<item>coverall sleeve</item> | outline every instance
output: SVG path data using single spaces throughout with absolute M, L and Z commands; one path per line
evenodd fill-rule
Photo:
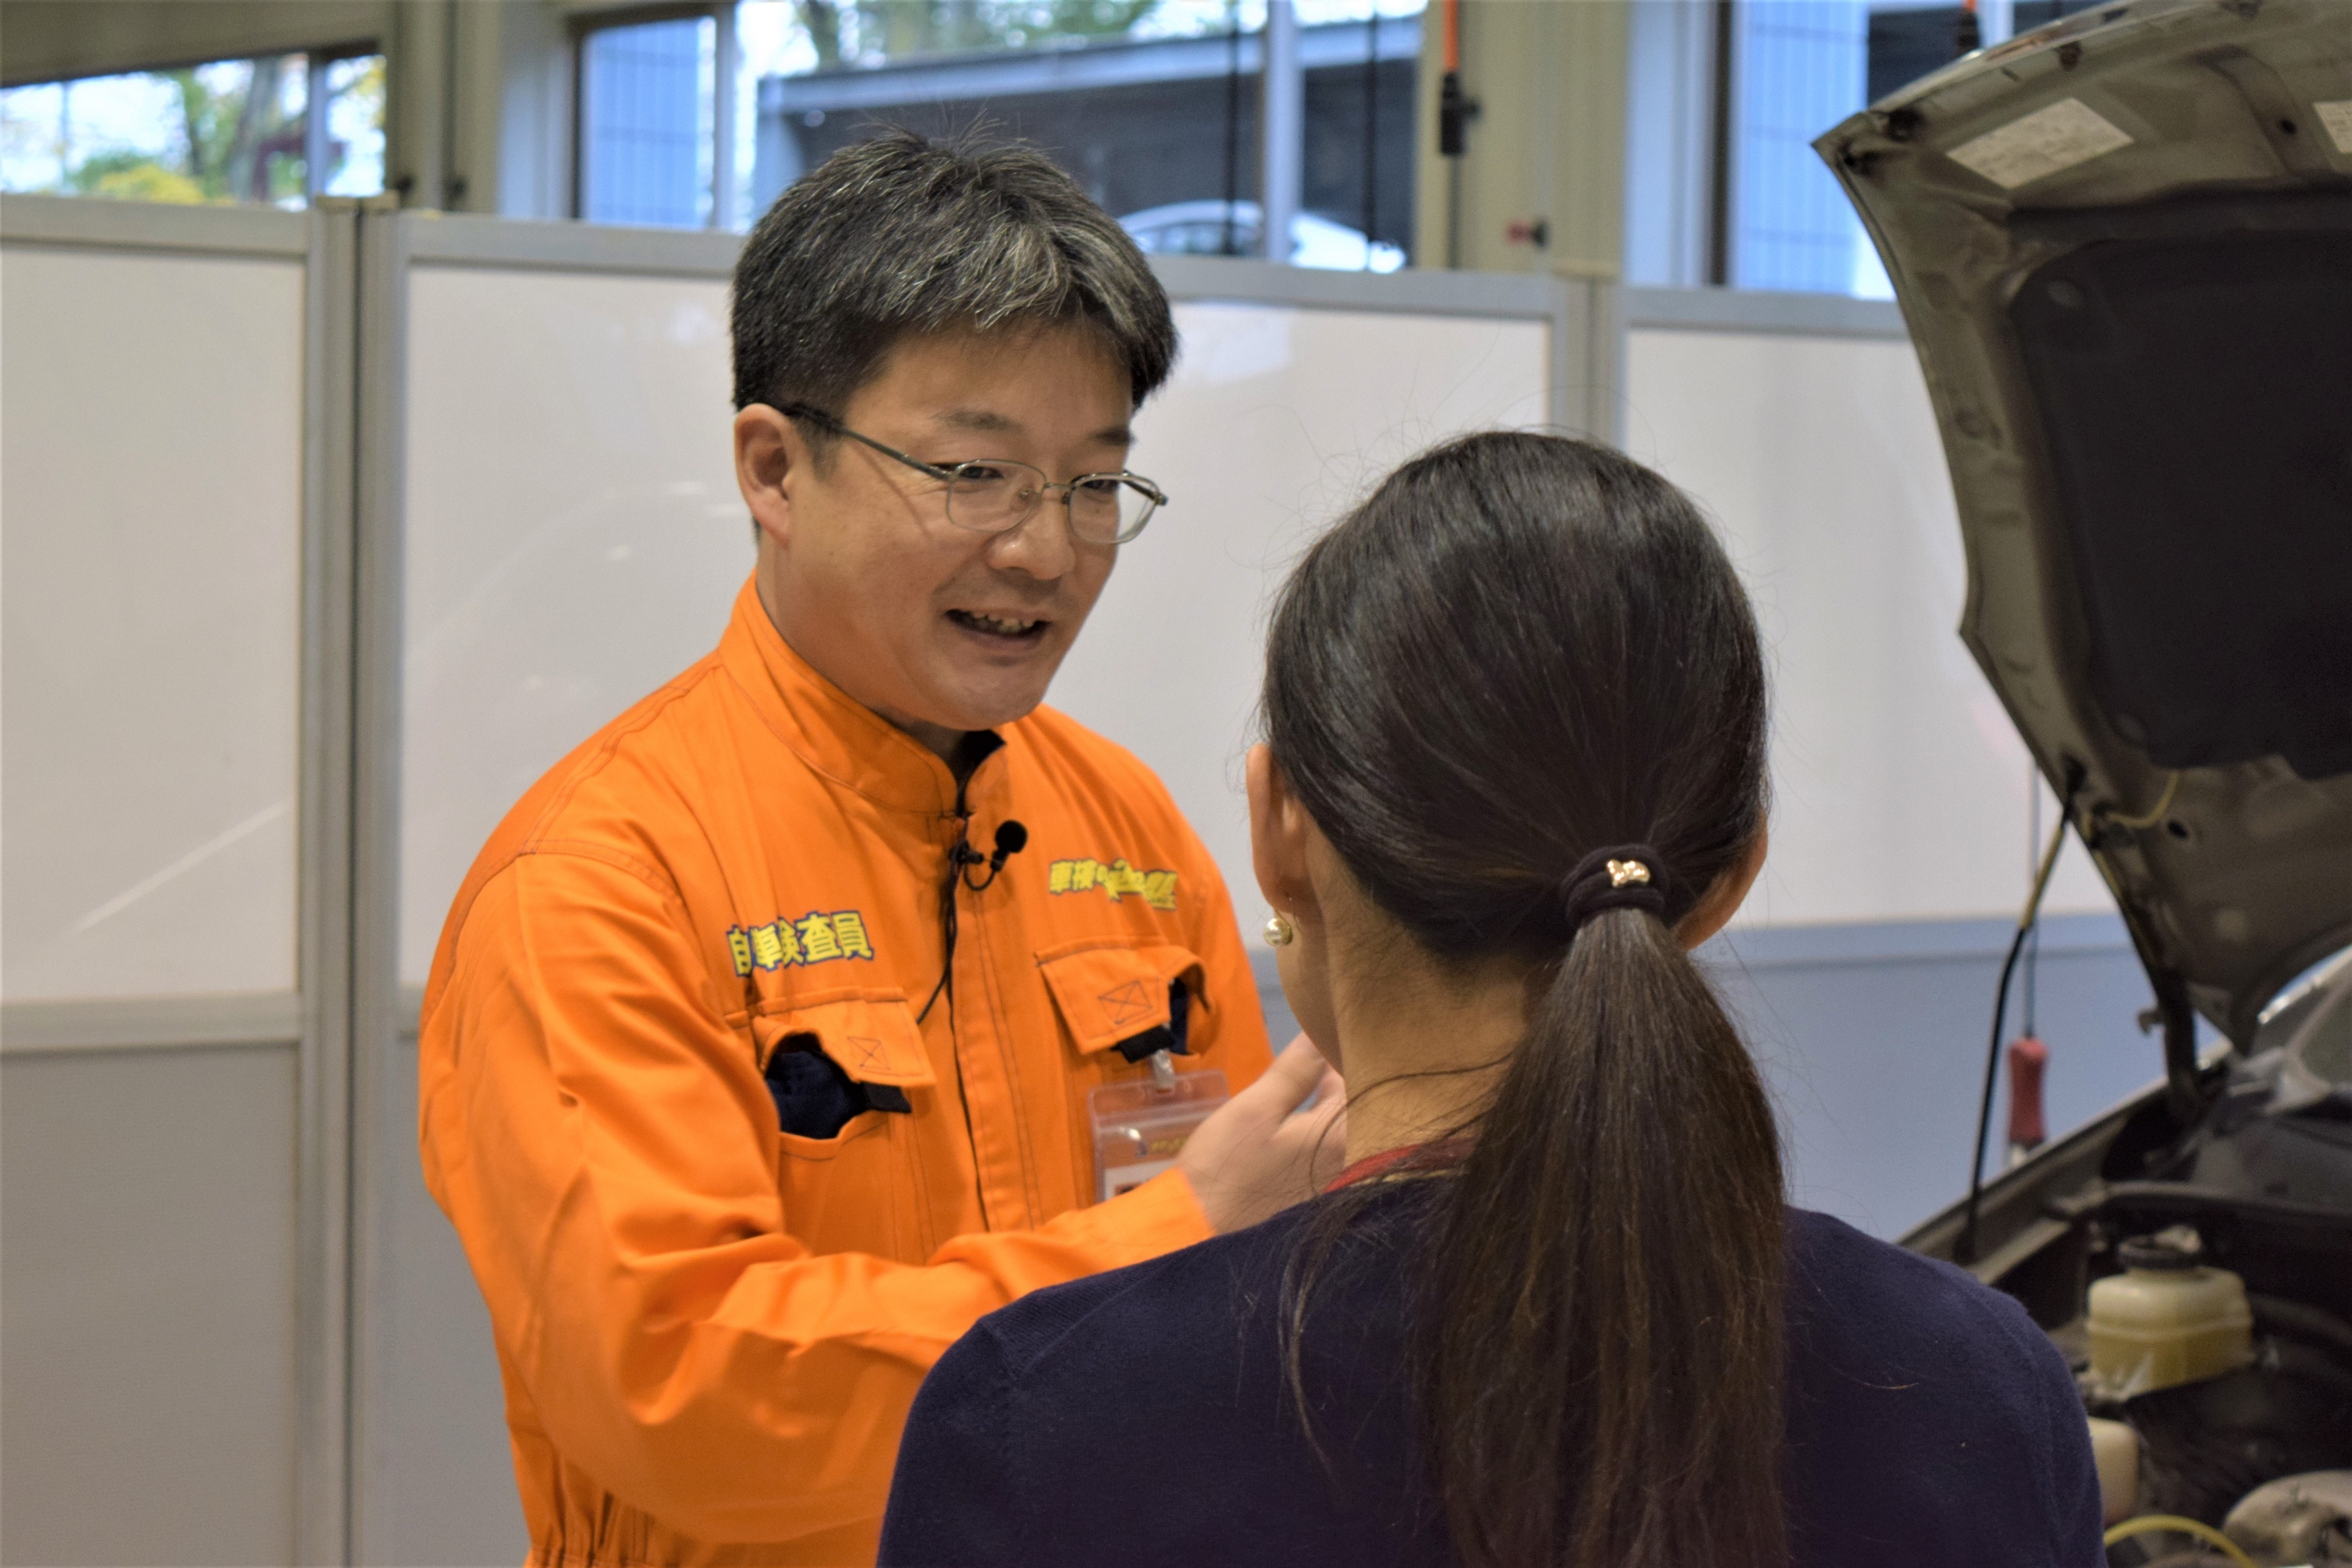
M 785 1541 L 880 1516 L 906 1413 L 927 1370 L 979 1317 L 1032 1289 L 1161 1254 L 1212 1234 L 1187 1182 L 1173 1171 L 1108 1203 L 1066 1214 L 1034 1230 L 958 1237 L 920 1267 L 859 1254 L 814 1255 L 786 1233 L 777 1185 L 774 1107 L 740 1037 L 727 1026 L 675 892 L 650 868 L 596 849 L 525 854 L 483 883 L 462 921 L 447 980 L 427 1000 L 420 1089 L 422 1156 L 427 1183 L 461 1235 L 505 1357 L 560 1451 L 598 1480 L 673 1528 L 714 1542 Z

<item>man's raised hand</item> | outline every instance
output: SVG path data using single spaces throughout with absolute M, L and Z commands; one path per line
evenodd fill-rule
M 1246 1227 L 1315 1194 L 1345 1166 L 1345 1083 L 1303 1033 L 1286 1047 L 1265 1074 L 1199 1125 L 1178 1160 L 1212 1226 L 1221 1234 Z M 1301 1112 L 1298 1107 L 1320 1091 L 1312 1109 Z

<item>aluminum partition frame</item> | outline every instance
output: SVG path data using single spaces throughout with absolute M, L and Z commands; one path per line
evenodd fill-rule
M 348 1489 L 350 914 L 351 626 L 353 601 L 349 543 L 354 495 L 352 403 L 357 322 L 355 218 L 348 204 L 326 202 L 306 214 L 13 195 L 0 201 L 0 243 L 65 249 L 299 259 L 304 265 L 298 773 L 296 990 L 287 993 L 0 1004 L 0 1052 L 9 1057 L 121 1049 L 198 1050 L 228 1047 L 288 1046 L 297 1056 L 294 1549 L 299 1564 L 345 1562 Z
M 403 215 L 393 197 L 363 202 L 357 253 L 361 313 L 357 358 L 352 712 L 352 1212 L 351 1411 L 347 1423 L 350 1487 L 343 1562 L 375 1562 L 370 1546 L 382 1531 L 374 1516 L 367 1426 L 389 1364 L 390 1226 L 394 1217 L 392 1152 L 404 1147 L 414 1159 L 414 1130 L 388 1126 L 387 1072 L 394 1064 L 399 1036 L 415 1031 L 415 1005 L 397 987 L 399 823 L 407 300 L 405 280 L 413 236 L 435 224 L 432 215 Z
M 1384 274 L 1310 269 L 1245 259 L 1197 257 L 1154 257 L 1153 268 L 1173 301 L 1210 300 L 1305 308 L 1543 321 L 1550 324 L 1550 423 L 1582 433 L 1606 430 L 1613 418 L 1621 347 L 1613 328 L 1615 284 L 1552 275 L 1406 270 Z M 743 237 L 706 231 L 663 230 L 417 213 L 405 216 L 415 227 L 404 253 L 409 263 L 720 279 L 730 276 Z M 1636 290 L 1635 294 L 1672 294 L 1671 290 Z
M 306 755 L 303 809 L 318 824 L 316 850 L 306 841 L 301 897 L 306 949 L 320 955 L 305 972 L 306 1036 L 318 1042 L 316 1070 L 304 1070 L 305 1128 L 331 1129 L 315 1147 L 305 1133 L 305 1171 L 311 1171 L 318 1234 L 307 1219 L 302 1236 L 306 1269 L 316 1279 L 326 1331 L 304 1337 L 302 1371 L 320 1394 L 305 1401 L 298 1486 L 298 1551 L 304 1564 L 344 1563 L 350 1560 L 351 1459 L 353 974 L 356 563 L 360 286 L 358 204 L 331 200 L 313 207 L 314 257 L 309 301 L 316 347 L 305 448 L 311 523 L 305 541 L 317 570 L 306 570 L 305 646 L 320 677 L 305 685 L 305 731 L 319 736 L 315 763 Z
M 1901 340 L 1908 335 L 1899 309 L 1892 300 L 1864 300 L 1840 295 L 1758 291 L 1726 289 L 1641 288 L 1622 289 L 1620 300 L 1621 330 L 1683 330 Z
M 355 658 L 352 963 L 352 1379 L 349 1548 L 352 1562 L 372 1561 L 388 1500 L 370 1500 L 369 1415 L 392 1361 L 387 1322 L 394 1159 L 414 1159 L 415 1128 L 385 1121 L 394 1097 L 384 1078 L 398 1041 L 415 1036 L 422 993 L 398 982 L 404 596 L 407 280 L 411 268 L 434 266 L 724 280 L 730 277 L 744 238 L 724 232 L 644 229 L 397 210 L 371 201 L 361 217 Z M 1549 423 L 1585 433 L 1610 429 L 1617 399 L 1608 284 L 1545 276 L 1448 272 L 1342 273 L 1226 258 L 1154 258 L 1154 268 L 1172 300 L 1546 321 L 1549 329 Z

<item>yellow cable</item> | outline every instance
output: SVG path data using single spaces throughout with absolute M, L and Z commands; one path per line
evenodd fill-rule
M 2126 1538 L 2158 1531 L 2186 1534 L 2212 1546 L 2230 1558 L 2238 1568 L 2259 1568 L 2251 1557 L 2219 1530 L 2194 1519 L 2175 1515 L 2155 1514 L 2126 1520 L 2107 1530 L 2102 1542 L 2109 1547 Z
M 2018 929 L 2024 931 L 2033 925 L 2040 904 L 2050 883 L 2055 862 L 2063 846 L 2067 821 L 2062 811 L 2042 855 L 2028 900 L 2021 915 Z
M 2109 810 L 2101 814 L 2108 823 L 2132 829 L 2144 829 L 2154 826 L 2164 817 L 2177 795 L 2181 781 L 2182 773 L 2176 769 L 2171 774 L 2166 789 L 2155 807 L 2143 816 L 2126 816 Z

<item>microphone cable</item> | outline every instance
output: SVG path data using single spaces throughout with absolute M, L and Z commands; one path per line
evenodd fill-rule
M 1027 847 L 1028 829 L 1016 819 L 1007 818 L 998 825 L 993 851 L 985 856 L 970 845 L 968 818 L 964 818 L 956 841 L 950 847 L 941 894 L 941 913 L 944 957 L 941 975 L 915 1020 L 919 1027 L 943 994 L 948 996 L 952 1010 L 952 968 L 959 935 L 958 885 L 974 892 L 983 891 L 994 883 L 1009 858 Z M 985 865 L 986 878 L 974 883 L 970 878 L 970 868 Z

